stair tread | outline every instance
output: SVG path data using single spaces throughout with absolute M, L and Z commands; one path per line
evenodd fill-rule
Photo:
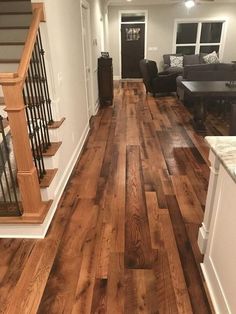
M 41 179 L 40 186 L 42 188 L 48 188 L 53 180 L 58 170 L 57 168 L 53 169 L 46 169 L 46 174 L 42 180 Z
M 6 64 L 13 64 L 20 63 L 20 60 L 18 59 L 0 59 L 0 63 L 4 64 L 8 63 Z
M 23 26 L 17 25 L 19 26 L 15 25 L 17 26 L 0 26 L 0 30 L 15 30 L 20 29 L 18 30 L 25 29 L 29 29 L 29 26 Z
M 30 1 L 23 1 L 19 2 L 13 1 L 15 2 L 4 1 L 6 2 L 0 1 L 0 11 L 2 15 L 5 12 L 9 13 L 10 12 L 18 13 L 19 12 L 27 13 L 30 12 L 32 13 L 32 6 Z
M 15 2 L 28 2 L 32 0 L 0 0 L 0 2 L 6 2 L 4 3 Z
M 51 157 L 55 155 L 59 149 L 62 143 L 63 142 L 52 142 L 51 145 L 46 152 L 43 153 L 43 156 L 46 157 Z
M 43 206 L 44 205 L 41 212 L 39 216 L 26 214 L 22 213 L 24 214 L 22 216 L 12 217 L 0 217 L 0 224 L 42 224 L 47 215 L 49 210 L 51 206 L 53 201 L 52 200 L 48 200 L 50 201 L 43 202 Z
M 1 16 L 0 23 L 0 27 L 3 28 L 12 28 L 25 27 L 29 28 L 31 24 L 32 20 L 32 14 L 23 14 L 19 15 L 19 14 L 12 15 L 2 14 Z
M 10 42 L 20 42 L 25 43 L 27 37 L 28 31 L 28 29 L 0 29 L 0 42 L 8 44 Z
M 0 15 L 27 15 L 32 14 L 32 11 L 24 11 L 20 12 L 16 11 L 10 11 L 8 12 L 0 12 Z
M 54 121 L 52 124 L 48 125 L 48 128 L 51 129 L 56 129 L 60 127 L 62 125 L 66 118 L 64 116 L 62 119 L 58 121 Z

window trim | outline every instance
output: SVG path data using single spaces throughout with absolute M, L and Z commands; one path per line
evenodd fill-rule
M 219 51 L 219 59 L 222 60 L 224 55 L 224 51 L 226 38 L 226 35 L 228 20 L 227 18 L 187 18 L 185 19 L 175 19 L 174 24 L 173 38 L 172 53 L 175 54 L 176 52 L 176 47 L 181 46 L 195 46 L 195 54 L 201 53 L 200 52 L 200 47 L 203 46 L 211 46 L 218 45 L 220 46 Z M 179 23 L 198 23 L 198 25 L 197 38 L 196 43 L 188 44 L 176 44 L 177 36 L 177 28 Z M 202 27 L 202 23 L 213 23 L 215 22 L 219 22 L 223 23 L 222 28 L 221 39 L 220 43 L 200 43 L 201 31 Z

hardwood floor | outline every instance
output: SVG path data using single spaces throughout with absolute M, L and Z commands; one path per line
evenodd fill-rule
M 101 109 L 98 115 L 93 119 L 91 132 L 81 157 L 75 168 L 61 200 L 47 236 L 44 240 L 0 240 L 0 313 L 19 314 L 31 313 L 46 314 L 72 313 L 79 314 L 89 313 L 128 314 L 144 313 L 153 314 L 194 313 L 198 314 L 213 313 L 201 274 L 199 264 L 202 258 L 197 246 L 197 233 L 203 217 L 209 175 L 208 160 L 208 149 L 203 138 L 192 129 L 190 121 L 192 115 L 172 96 L 156 98 L 146 96 L 142 84 L 128 82 L 116 84 L 114 106 Z M 208 132 L 215 132 L 211 127 Z

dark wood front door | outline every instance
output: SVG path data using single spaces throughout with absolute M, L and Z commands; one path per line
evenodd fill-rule
M 145 24 L 141 24 L 137 23 L 138 24 L 121 24 L 121 47 L 122 69 L 122 78 L 140 78 L 141 76 L 139 65 L 140 60 L 144 58 L 144 54 L 145 32 Z

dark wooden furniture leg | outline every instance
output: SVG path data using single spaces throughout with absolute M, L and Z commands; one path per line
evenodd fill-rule
M 196 98 L 194 101 L 194 121 L 196 128 L 196 129 L 200 131 L 205 130 L 206 111 L 206 106 L 202 98 Z
M 235 136 L 236 134 L 236 104 L 232 104 L 231 107 L 231 111 L 230 124 L 229 135 L 231 136 Z

